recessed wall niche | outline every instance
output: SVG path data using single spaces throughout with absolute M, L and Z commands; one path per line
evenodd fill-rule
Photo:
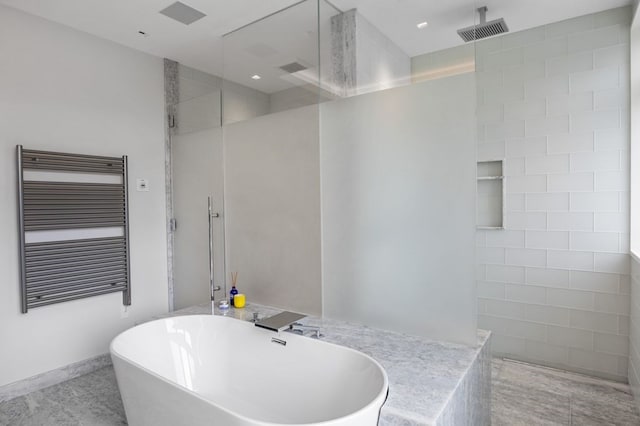
M 504 187 L 503 160 L 495 160 L 493 161 L 483 161 L 477 163 L 477 229 L 504 229 Z

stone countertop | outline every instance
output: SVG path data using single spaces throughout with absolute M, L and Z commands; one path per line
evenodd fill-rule
M 490 335 L 489 331 L 479 330 L 477 344 L 471 347 L 459 344 L 438 341 L 336 320 L 308 316 L 299 323 L 320 327 L 323 336 L 320 340 L 359 350 L 377 360 L 386 370 L 389 382 L 389 393 L 388 398 L 381 411 L 381 424 L 392 425 L 431 425 L 435 424 L 457 388 L 470 369 Z M 258 312 L 261 318 L 281 312 L 282 310 L 256 304 L 247 304 L 246 308 L 238 309 L 230 308 L 226 314 L 215 308 L 215 315 L 224 315 L 246 321 L 252 320 L 254 312 Z M 172 312 L 162 317 L 181 315 L 202 314 L 211 314 L 211 305 L 201 305 Z

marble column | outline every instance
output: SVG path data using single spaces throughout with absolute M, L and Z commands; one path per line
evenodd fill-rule
M 179 98 L 178 62 L 164 58 L 164 65 L 165 112 L 165 182 L 166 200 L 167 222 L 166 226 L 167 236 L 167 259 L 169 311 L 173 311 L 174 291 L 173 257 L 174 243 L 174 230 L 172 225 L 173 213 L 173 202 L 172 157 L 171 140 L 177 121 L 177 107 Z
M 330 65 L 332 69 L 331 77 L 333 86 L 339 91 L 335 94 L 341 97 L 348 97 L 356 94 L 357 87 L 356 68 L 356 9 L 350 10 L 331 17 L 331 36 L 332 62 Z

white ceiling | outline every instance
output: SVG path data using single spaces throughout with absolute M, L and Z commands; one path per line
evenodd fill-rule
M 195 68 L 221 76 L 222 45 L 220 37 L 226 33 L 298 2 L 298 0 L 181 0 L 185 3 L 205 13 L 206 17 L 187 26 L 157 13 L 176 0 L 0 0 L 0 3 L 160 57 L 166 57 Z M 355 8 L 410 56 L 414 56 L 462 44 L 456 30 L 473 24 L 477 18 L 475 7 L 488 5 L 488 20 L 504 17 L 511 31 L 514 32 L 586 14 L 631 4 L 633 0 L 332 0 L 333 4 L 343 10 Z M 416 24 L 425 20 L 430 23 L 423 31 L 416 28 Z M 144 37 L 137 33 L 144 30 L 149 36 Z
M 488 6 L 487 21 L 503 17 L 511 32 L 515 32 L 575 17 L 631 4 L 633 0 L 450 0 L 334 0 L 334 4 L 343 10 L 355 8 L 406 52 L 411 57 L 425 53 L 440 50 L 462 44 L 462 40 L 456 33 L 457 29 L 467 27 L 478 22 L 476 8 L 482 6 Z M 423 30 L 417 29 L 416 24 L 425 20 L 430 24 Z

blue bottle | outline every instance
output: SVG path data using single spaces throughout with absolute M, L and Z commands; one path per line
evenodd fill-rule
M 230 291 L 230 304 L 231 306 L 235 306 L 234 303 L 234 299 L 235 295 L 239 293 L 235 286 L 236 285 L 233 285 L 231 290 Z

